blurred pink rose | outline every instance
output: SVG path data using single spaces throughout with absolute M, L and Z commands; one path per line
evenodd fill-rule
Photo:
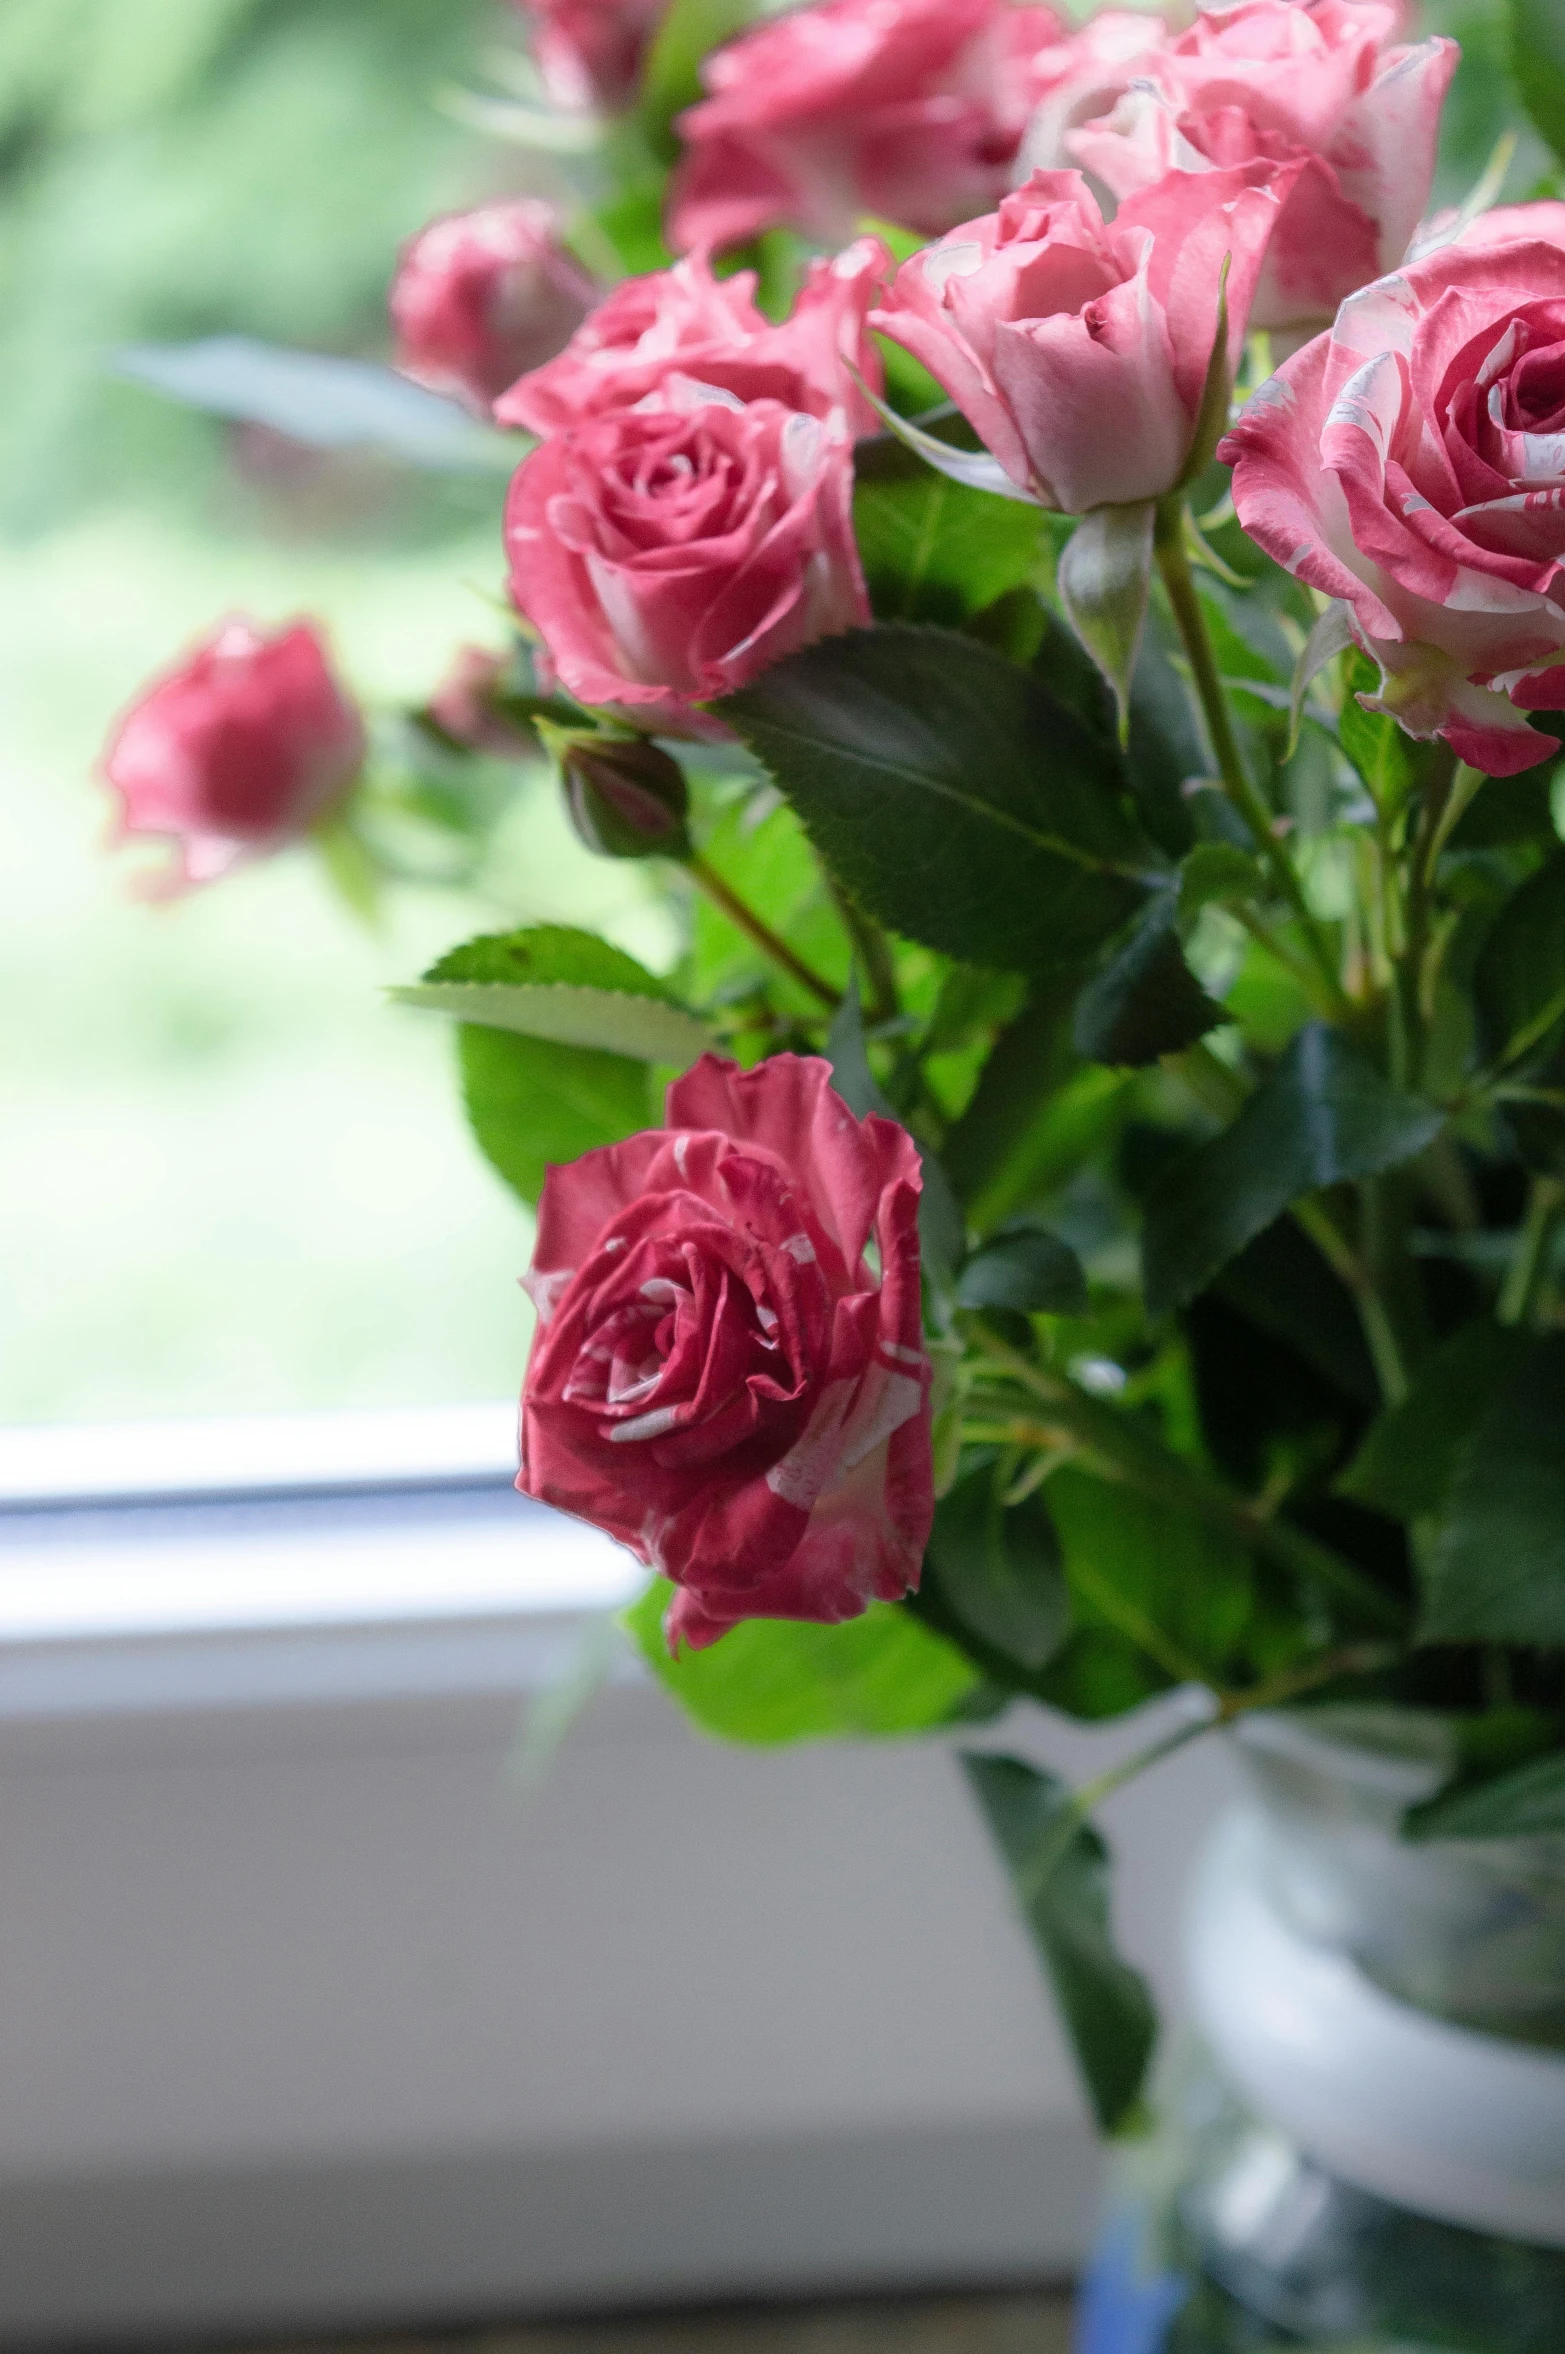
M 503 693 L 511 664 L 506 656 L 472 645 L 459 647 L 426 705 L 427 715 L 449 740 L 472 751 L 513 759 L 536 755 L 540 747 L 532 730 L 507 717 L 495 699 Z
M 471 212 L 437 218 L 405 244 L 389 298 L 399 368 L 434 389 L 464 398 L 483 412 L 524 370 L 536 368 L 561 350 L 597 300 L 600 290 L 560 244 L 555 214 L 549 205 L 529 199 L 491 203 Z
M 1369 707 L 1390 711 L 1413 736 L 1443 736 L 1463 759 L 1492 775 L 1516 772 L 1556 754 L 1555 738 L 1527 726 L 1526 710 L 1565 708 L 1565 250 L 1526 241 L 1445 247 L 1348 299 L 1331 330 L 1297 353 L 1250 402 L 1218 454 L 1234 467 L 1234 498 L 1244 528 L 1296 577 L 1349 605 L 1355 636 L 1382 668 L 1381 690 Z
M 1144 190 L 1173 170 L 1232 167 L 1256 161 L 1301 164 L 1255 295 L 1253 325 L 1298 334 L 1328 323 L 1342 298 L 1401 262 L 1429 196 L 1443 100 L 1460 53 L 1455 42 L 1433 38 L 1412 48 L 1396 44 L 1397 12 L 1377 0 L 1242 0 L 1235 7 L 1201 14 L 1190 29 L 1152 56 L 1110 114 L 1069 134 L 1066 143 L 1077 160 L 1120 199 Z
M 1467 249 L 1485 248 L 1523 240 L 1542 241 L 1565 249 L 1565 201 L 1543 200 L 1495 208 L 1482 212 L 1464 225 L 1454 209 L 1436 216 L 1421 227 L 1407 258 L 1415 261 L 1447 245 L 1458 244 Z
M 365 734 L 358 710 L 335 681 L 315 626 L 299 621 L 268 637 L 245 619 L 225 621 L 178 666 L 153 683 L 118 723 L 104 754 L 103 772 L 122 803 L 116 833 L 167 835 L 177 844 L 177 861 L 147 892 L 162 897 L 217 878 L 237 865 L 278 849 L 310 830 L 352 786 L 364 761 Z
M 1019 185 L 1033 170 L 1069 168 L 1075 160 L 1067 138 L 1082 123 L 1109 112 L 1136 76 L 1150 71 L 1153 59 L 1169 40 L 1168 25 L 1157 14 L 1121 9 L 1103 9 L 1076 30 L 1038 52 L 1029 65 L 1036 92 L 1035 109 L 1028 124 L 1014 174 Z
M 755 1616 L 837 1623 L 916 1587 L 933 1512 L 928 1363 L 922 1339 L 917 1211 L 921 1171 L 912 1138 L 892 1120 L 855 1118 L 832 1089 L 826 1061 L 784 1053 L 747 1072 L 710 1054 L 668 1090 L 667 1125 L 548 1172 L 528 1286 L 540 1313 L 521 1408 L 522 1491 L 602 1527 L 679 1587 L 666 1623 L 671 1641 L 701 1648 Z
M 611 412 L 544 441 L 518 468 L 507 505 L 506 536 L 513 599 L 542 637 L 549 671 L 579 702 L 610 709 L 652 731 L 711 736 L 726 732 L 692 707 L 737 688 L 784 654 L 870 619 L 851 521 L 852 444 L 840 416 L 822 421 L 765 399 L 744 404 L 729 395 L 675 376 L 659 387 L 658 404 Z
M 678 250 L 724 250 L 784 222 L 827 243 L 841 243 L 866 214 L 935 234 L 1003 193 L 1033 99 L 1030 58 L 1061 35 L 1060 23 L 1048 8 L 1010 7 L 1002 0 L 826 0 L 761 25 L 706 60 L 702 75 L 710 95 L 678 120 L 687 149 L 670 191 L 670 239 Z
M 669 0 L 517 0 L 533 27 L 533 49 L 549 95 L 556 105 L 572 110 L 624 111 L 635 99 L 648 50 L 669 5 Z
M 744 271 L 719 281 L 705 257 L 689 256 L 669 270 L 626 280 L 591 314 L 558 357 L 523 377 L 495 404 L 496 418 L 543 435 L 652 396 L 667 376 L 678 373 L 748 400 L 766 398 L 819 417 L 841 408 L 855 433 L 875 430 L 876 418 L 845 364 L 851 362 L 877 391 L 882 381 L 879 357 L 866 331 L 866 315 L 891 260 L 880 240 L 865 238 L 831 260 L 814 261 L 787 321 L 774 326 L 754 304 L 755 273 Z
M 886 308 L 872 313 L 870 323 L 912 351 L 958 404 L 1011 480 L 1046 506 L 1070 513 L 1158 498 L 1178 482 L 1189 456 L 1218 325 L 1218 292 L 1223 256 L 1232 257 L 1227 286 L 1230 365 L 1242 347 L 1250 299 L 1280 207 L 1264 166 L 1231 171 L 1173 175 L 1125 203 L 1109 226 L 1080 171 L 1039 172 L 986 218 L 968 223 L 901 266 Z

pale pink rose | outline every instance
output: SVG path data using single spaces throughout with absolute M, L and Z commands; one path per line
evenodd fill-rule
M 398 368 L 434 389 L 463 398 L 482 411 L 522 373 L 558 354 L 597 300 L 601 290 L 563 248 L 553 208 L 538 200 L 524 199 L 489 204 L 467 213 L 442 217 L 430 223 L 404 246 L 389 298 Z
M 1031 57 L 1060 36 L 1059 20 L 1047 8 L 1010 7 L 1002 0 L 826 0 L 761 25 L 706 60 L 702 74 L 709 96 L 678 119 L 686 150 L 670 191 L 670 236 L 677 250 L 720 250 L 744 243 L 772 225 L 787 224 L 826 243 L 842 243 L 866 213 L 931 235 L 998 199 L 1005 187 L 1033 101 Z
M 773 325 L 755 305 L 756 274 L 745 270 L 719 281 L 705 257 L 689 256 L 666 271 L 624 281 L 588 318 L 558 357 L 523 377 L 495 405 L 496 418 L 543 435 L 652 396 L 666 377 L 677 373 L 747 400 L 766 398 L 821 418 L 841 409 L 855 434 L 874 431 L 877 420 L 851 369 L 878 390 L 882 380 L 880 358 L 866 330 L 866 315 L 891 261 L 881 241 L 866 237 L 832 259 L 813 261 L 787 321 Z
M 1491 774 L 1510 774 L 1555 755 L 1555 739 L 1527 726 L 1524 711 L 1565 707 L 1565 253 L 1559 245 L 1527 241 L 1445 247 L 1348 299 L 1329 332 L 1292 357 L 1250 402 L 1218 453 L 1234 470 L 1234 497 L 1243 527 L 1292 574 L 1348 605 L 1356 638 L 1382 669 L 1381 691 L 1369 707 L 1390 711 L 1413 736 L 1443 736 L 1463 759 Z
M 1447 245 L 1458 244 L 1467 249 L 1486 248 L 1522 240 L 1541 241 L 1565 249 L 1565 201 L 1541 200 L 1527 203 L 1496 207 L 1479 214 L 1464 224 L 1455 209 L 1436 215 L 1421 227 L 1409 251 L 1408 260 L 1417 260 Z
M 549 673 L 584 705 L 612 710 L 651 731 L 720 736 L 726 731 L 693 707 L 738 688 L 782 655 L 870 619 L 852 527 L 852 442 L 840 416 L 819 420 L 766 399 L 744 404 L 730 395 L 676 376 L 661 385 L 655 403 L 612 411 L 544 441 L 518 468 L 507 504 L 506 539 L 513 601 L 542 638 Z
M 636 97 L 644 65 L 654 37 L 668 9 L 669 0 L 517 0 L 533 27 L 532 46 L 550 98 L 561 108 L 616 113 L 626 110 Z
M 1072 155 L 1116 196 L 1124 199 L 1156 183 L 1168 171 L 1231 167 L 1255 161 L 1301 164 L 1256 294 L 1251 323 L 1298 336 L 1329 322 L 1340 300 L 1401 262 L 1429 196 L 1444 97 L 1460 53 L 1455 42 L 1434 38 L 1412 47 L 1397 43 L 1397 12 L 1375 0 L 1243 0 L 1232 8 L 1202 14 L 1188 31 L 1159 50 L 1108 115 L 1068 134 Z
M 225 621 L 176 667 L 154 682 L 119 721 L 104 752 L 103 772 L 122 803 L 116 833 L 170 836 L 178 852 L 173 866 L 144 890 L 161 898 L 214 879 L 307 833 L 347 794 L 364 763 L 365 735 L 359 712 L 332 675 L 317 628 L 301 620 L 268 637 L 247 619 Z
M 1228 172 L 1170 175 L 1158 187 L 1125 202 L 1110 226 L 1080 171 L 1039 172 L 988 217 L 968 223 L 901 266 L 886 308 L 871 313 L 871 323 L 911 351 L 946 389 L 1014 484 L 1046 506 L 1069 513 L 1159 498 L 1179 481 L 1190 453 L 1217 331 L 1221 266 L 1226 255 L 1229 366 L 1242 348 L 1250 299 L 1280 205 L 1276 192 L 1257 183 L 1264 166 Z
M 783 1053 L 746 1072 L 710 1054 L 668 1090 L 667 1125 L 548 1171 L 528 1286 L 540 1314 L 521 1403 L 521 1490 L 603 1528 L 679 1587 L 666 1623 L 671 1640 L 700 1649 L 750 1617 L 840 1622 L 916 1588 L 933 1511 L 928 1361 L 922 1341 L 917 1207 L 921 1180 L 917 1151 L 907 1131 L 885 1118 L 856 1119 L 832 1089 L 826 1061 Z
M 1074 161 L 1068 135 L 1083 123 L 1109 112 L 1137 75 L 1145 73 L 1170 38 L 1167 23 L 1157 14 L 1123 9 L 1102 9 L 1074 32 L 1036 53 L 1029 66 L 1038 97 L 1013 172 L 1019 185 L 1035 170 L 1069 168 Z

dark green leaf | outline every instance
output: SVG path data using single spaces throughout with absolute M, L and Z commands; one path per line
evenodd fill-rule
M 956 626 L 1032 580 L 1039 563 L 1042 515 L 1038 508 L 1000 500 L 938 474 L 905 445 L 887 436 L 859 443 L 855 456 L 854 529 L 876 617 L 890 621 L 931 622 Z
M 960 1479 L 938 1505 L 928 1551 L 944 1597 L 967 1632 L 1026 1672 L 1041 1669 L 1058 1650 L 1069 1628 L 1070 1604 L 1052 1524 L 1042 1500 L 1034 1495 L 1011 1509 L 1004 1508 L 994 1466 L 986 1462 Z
M 1490 1060 L 1514 1063 L 1546 1047 L 1565 1019 L 1565 849 L 1560 849 L 1505 901 L 1480 950 L 1474 976 L 1474 991 L 1485 1051 Z
M 1123 773 L 1109 748 L 1060 707 L 1039 683 L 969 637 L 894 624 L 831 638 L 786 659 L 719 707 L 795 806 L 822 855 L 856 898 L 891 927 L 964 960 L 1020 971 L 1050 970 L 1078 961 L 1116 931 L 1142 899 L 1151 855 L 1123 799 Z
M 1410 1811 L 1404 1825 L 1405 1835 L 1416 1840 L 1491 1839 L 1558 1835 L 1565 1831 L 1565 1755 L 1554 1753 L 1480 1784 L 1447 1792 Z
M 1204 842 L 1193 848 L 1182 862 L 1179 881 L 1178 913 L 1181 926 L 1188 928 L 1207 905 L 1246 904 L 1265 898 L 1267 888 L 1264 873 L 1255 855 L 1228 842 Z
M 1230 1680 L 1240 1664 L 1239 1649 L 1252 1612 L 1255 1587 L 1253 1564 L 1244 1547 L 1202 1523 L 1173 1512 L 1129 1487 L 1068 1467 L 1055 1472 L 1048 1483 L 1048 1506 L 1059 1538 L 1078 1624 L 1108 1626 L 1137 1644 L 1167 1676 L 1201 1673 L 1214 1684 Z
M 1147 1305 L 1153 1315 L 1191 1300 L 1231 1258 L 1296 1200 L 1324 1187 L 1377 1174 L 1415 1157 L 1439 1132 L 1443 1115 L 1425 1100 L 1392 1087 L 1376 1067 L 1325 1025 L 1311 1024 L 1296 1036 L 1269 1077 L 1245 1104 L 1231 1127 L 1173 1164 L 1149 1205 L 1142 1239 Z
M 1291 1219 L 1282 1219 L 1272 1224 L 1227 1265 L 1212 1288 L 1215 1295 L 1261 1331 L 1283 1342 L 1342 1396 L 1364 1406 L 1379 1403 L 1379 1387 L 1352 1295 Z
M 1076 1253 L 1055 1235 L 1037 1226 L 1022 1226 L 998 1234 L 966 1261 L 957 1286 L 957 1304 L 968 1309 L 1004 1308 L 1016 1311 L 1076 1315 L 1086 1311 L 1088 1295 L 1085 1275 Z
M 1565 1644 L 1565 1336 L 1538 1341 L 1499 1387 L 1458 1459 L 1447 1515 L 1429 1569 L 1422 1635 L 1429 1642 L 1493 1641 L 1545 1645 Z
M 1483 1317 L 1452 1333 L 1419 1367 L 1408 1396 L 1382 1414 L 1335 1485 L 1339 1494 L 1404 1521 L 1440 1514 L 1446 1505 L 1460 1452 L 1526 1344 L 1522 1336 Z
M 1510 0 L 1513 65 L 1521 95 L 1535 124 L 1558 158 L 1565 162 L 1565 23 L 1556 0 Z
M 1179 900 L 1175 892 L 1162 892 L 1147 906 L 1128 936 L 1078 996 L 1072 1026 L 1073 1045 L 1084 1058 L 1112 1066 L 1141 1066 L 1187 1047 L 1226 1019 L 1222 1007 L 1207 996 L 1184 960 L 1177 927 Z
M 1132 2118 L 1157 2036 L 1156 2017 L 1146 1983 L 1114 1949 L 1109 1914 L 1109 1855 L 1101 1836 L 1077 1816 L 1070 1791 L 1060 1782 L 1017 1759 L 968 1753 L 962 1762 L 1011 1876 L 1016 1894 L 1059 2003 L 1096 2116 L 1104 2131 L 1113 2132 Z
M 827 1056 L 833 1067 L 833 1087 L 859 1119 L 873 1113 L 901 1124 L 875 1079 L 867 1057 L 857 982 L 854 974 L 833 1019 L 826 1043 Z M 926 1271 L 938 1284 L 949 1285 L 967 1243 L 962 1213 L 938 1159 L 923 1147 L 917 1145 L 923 1178 L 919 1207 L 919 1227 L 922 1258 Z
M 756 1619 L 739 1625 L 707 1649 L 671 1656 L 663 1633 L 663 1613 L 674 1589 L 656 1579 L 623 1621 L 658 1679 L 700 1728 L 726 1740 L 765 1746 L 810 1739 L 907 1735 L 950 1721 L 980 1681 L 974 1667 L 959 1651 L 895 1604 L 872 1604 L 864 1616 L 833 1626 Z

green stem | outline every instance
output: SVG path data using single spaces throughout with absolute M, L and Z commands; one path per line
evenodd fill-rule
M 715 907 L 781 970 L 833 1012 L 841 1004 L 841 994 L 809 966 L 743 901 L 699 853 L 693 852 L 680 863 Z
M 1496 1314 L 1502 1324 L 1518 1326 L 1531 1321 L 1547 1278 L 1550 1243 L 1565 1199 L 1565 1186 L 1555 1179 L 1539 1176 L 1532 1179 L 1525 1220 L 1503 1286 Z
M 856 960 L 868 986 L 869 999 L 864 1012 L 872 1025 L 894 1020 L 900 1009 L 894 964 L 885 935 L 873 920 L 864 915 L 827 869 L 823 868 L 827 889 L 851 943 Z

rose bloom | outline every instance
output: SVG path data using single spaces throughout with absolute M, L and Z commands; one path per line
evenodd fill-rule
M 880 358 L 866 330 L 866 315 L 891 258 L 878 239 L 860 239 L 832 260 L 814 260 L 787 321 L 774 326 L 755 305 L 756 273 L 746 270 L 718 280 L 705 257 L 687 257 L 671 269 L 627 280 L 609 294 L 555 359 L 525 375 L 495 405 L 496 418 L 543 435 L 647 398 L 674 372 L 719 388 L 744 401 L 765 398 L 821 418 L 841 408 L 855 433 L 874 431 L 877 422 L 847 363 L 878 390 L 882 380 Z
M 706 60 L 702 74 L 709 96 L 678 119 L 687 150 L 670 187 L 670 236 L 677 250 L 726 249 L 784 222 L 827 243 L 842 243 L 865 213 L 933 235 L 1002 194 L 1032 105 L 1031 55 L 1061 37 L 1060 23 L 1047 8 L 1011 7 L 1002 0 L 826 0 L 761 25 Z
M 712 736 L 726 733 L 693 705 L 736 689 L 786 653 L 870 619 L 852 526 L 852 443 L 840 416 L 822 421 L 765 399 L 744 404 L 728 394 L 674 376 L 661 388 L 656 404 L 611 412 L 543 442 L 519 467 L 509 495 L 505 526 L 512 598 L 543 640 L 547 672 L 579 700 L 659 732 Z
M 556 105 L 568 110 L 625 111 L 635 99 L 647 53 L 668 6 L 668 0 L 517 0 L 533 26 L 532 46 L 549 96 Z
M 1509 774 L 1555 756 L 1556 739 L 1527 725 L 1525 711 L 1565 709 L 1565 253 L 1556 243 L 1527 240 L 1446 246 L 1349 299 L 1331 331 L 1297 353 L 1251 401 L 1218 452 L 1233 467 L 1236 510 L 1249 535 L 1300 579 L 1347 604 L 1357 641 L 1381 666 L 1381 688 L 1369 707 L 1391 712 L 1413 736 L 1442 736 L 1465 761 L 1490 774 Z
M 1300 164 L 1253 303 L 1252 325 L 1299 336 L 1329 322 L 1342 298 L 1400 263 L 1429 196 L 1443 100 L 1460 53 L 1453 41 L 1434 38 L 1412 47 L 1397 43 L 1398 12 L 1377 0 L 1243 0 L 1235 8 L 1201 13 L 1189 30 L 1151 55 L 1112 113 L 1067 135 L 1070 154 L 1121 200 L 1148 188 L 1170 171 L 1229 167 L 1257 161 Z
M 1015 167 L 1015 179 L 1023 182 L 1033 170 L 1068 168 L 1074 159 L 1067 137 L 1081 123 L 1108 113 L 1138 75 L 1145 74 L 1170 37 L 1167 25 L 1158 14 L 1121 9 L 1102 9 L 1076 30 L 1036 53 L 1029 68 L 1037 96 Z
M 525 370 L 535 368 L 559 352 L 598 299 L 599 289 L 561 246 L 552 207 L 529 199 L 495 203 L 433 221 L 405 245 L 389 299 L 398 368 L 434 389 L 462 397 L 483 412 Z
M 987 218 L 971 222 L 901 266 L 886 308 L 872 312 L 871 323 L 911 351 L 946 389 L 1014 484 L 1047 506 L 1070 513 L 1161 497 L 1178 481 L 1189 456 L 1216 334 L 1222 260 L 1232 257 L 1227 285 L 1229 364 L 1238 360 L 1251 296 L 1279 210 L 1277 194 L 1254 181 L 1265 166 L 1231 172 L 1169 175 L 1158 187 L 1127 201 L 1109 226 L 1080 172 L 1039 172 Z
M 604 1528 L 680 1588 L 667 1618 L 670 1639 L 702 1648 L 748 1617 L 840 1622 L 916 1587 L 933 1511 L 928 1363 L 922 1341 L 917 1210 L 921 1174 L 915 1145 L 899 1124 L 874 1116 L 858 1121 L 834 1092 L 826 1061 L 784 1053 L 747 1072 L 710 1054 L 668 1090 L 667 1125 L 549 1171 L 539 1208 L 536 1249 L 527 1284 L 540 1316 L 521 1401 L 521 1490 Z
M 168 874 L 146 887 L 149 896 L 167 897 L 284 846 L 313 828 L 352 787 L 364 762 L 365 736 L 359 712 L 334 678 L 316 627 L 301 620 L 268 637 L 247 619 L 225 621 L 178 666 L 153 683 L 120 720 L 104 753 L 103 772 L 122 803 L 116 833 L 172 836 L 178 855 Z

